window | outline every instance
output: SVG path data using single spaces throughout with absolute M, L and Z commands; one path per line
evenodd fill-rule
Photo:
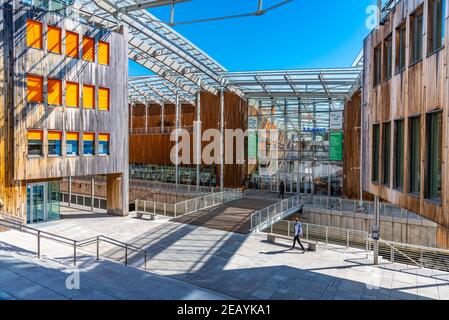
M 84 133 L 83 136 L 83 154 L 86 155 L 94 155 L 95 153 L 95 133 Z
M 108 88 L 99 88 L 98 93 L 98 98 L 99 110 L 108 111 L 110 108 L 110 92 Z
M 28 47 L 36 48 L 38 49 L 42 49 L 42 43 L 43 45 L 42 36 L 42 23 L 32 20 L 28 19 L 27 21 L 26 28 L 26 42 Z
M 109 155 L 109 141 L 110 135 L 107 133 L 100 133 L 99 136 L 99 154 L 102 155 Z
M 90 109 L 95 109 L 95 86 L 89 85 L 83 85 L 83 108 Z
M 95 61 L 95 43 L 94 39 L 86 36 L 83 37 L 82 48 L 82 54 L 83 60 L 93 62 Z
M 48 79 L 47 85 L 48 87 L 48 104 L 51 105 L 62 105 L 62 82 L 61 80 L 53 79 Z
M 78 107 L 79 105 L 79 87 L 78 83 L 71 82 L 67 82 L 66 85 L 66 103 L 67 107 Z
M 382 155 L 383 162 L 382 165 L 382 174 L 383 184 L 389 186 L 390 184 L 390 172 L 391 140 L 391 125 L 389 122 L 383 124 L 382 141 L 382 148 L 383 146 Z
M 77 33 L 66 31 L 66 55 L 73 58 L 79 58 L 79 36 Z
M 380 45 L 374 49 L 374 85 L 376 85 L 380 83 L 381 79 L 381 45 Z
M 53 26 L 48 26 L 47 35 L 47 41 L 48 51 L 55 53 L 60 54 L 62 53 L 62 49 L 61 38 L 62 33 L 61 29 Z
M 389 79 L 392 75 L 392 67 L 393 69 L 392 60 L 392 35 L 389 35 L 385 40 L 383 50 L 384 48 L 383 60 L 384 58 L 383 65 L 383 69 L 384 67 L 383 74 L 383 79 Z
M 446 0 L 429 0 L 428 5 L 429 5 L 428 9 L 429 13 L 428 18 L 428 53 L 430 54 L 443 47 L 444 45 L 444 30 L 445 8 L 445 4 Z
M 48 134 L 48 155 L 59 156 L 61 156 L 62 152 L 61 152 L 62 132 L 58 131 L 49 131 Z
M 420 192 L 420 130 L 420 117 L 414 117 L 409 119 L 409 174 L 409 192 L 419 194 Z
M 395 59 L 396 65 L 396 73 L 400 72 L 405 68 L 406 64 L 406 23 L 404 22 L 401 26 L 396 29 L 396 61 Z
M 27 75 L 27 100 L 28 102 L 41 103 L 43 102 L 43 77 L 31 75 Z
M 98 60 L 99 64 L 109 65 L 109 54 L 110 56 L 109 47 L 109 43 L 101 41 L 99 41 L 98 46 Z
M 427 166 L 426 189 L 426 198 L 438 200 L 441 200 L 442 180 L 442 112 L 436 112 L 427 115 L 426 132 L 426 144 L 428 149 L 427 152 Z
M 379 180 L 379 156 L 380 136 L 380 128 L 379 124 L 375 124 L 374 126 L 373 124 L 373 143 L 372 164 L 372 181 L 374 182 L 378 182 Z
M 69 156 L 75 156 L 79 154 L 78 150 L 79 142 L 79 133 L 75 132 L 67 132 L 66 137 L 66 154 Z
M 422 6 L 418 11 L 411 16 L 411 24 L 410 43 L 411 41 L 410 47 L 410 51 L 411 63 L 414 63 L 422 59 L 423 53 L 423 38 L 424 32 L 423 15 Z
M 42 141 L 43 135 L 43 131 L 39 130 L 28 130 L 28 156 L 41 156 L 42 154 L 42 145 L 43 145 Z
M 404 185 L 404 126 L 404 120 L 396 120 L 395 122 L 394 155 L 394 187 L 398 189 L 403 189 Z

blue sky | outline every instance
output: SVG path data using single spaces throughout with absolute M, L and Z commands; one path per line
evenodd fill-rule
M 259 17 L 249 17 L 211 22 L 189 24 L 174 26 L 176 30 L 212 57 L 230 71 L 285 69 L 323 67 L 341 67 L 350 65 L 362 48 L 363 40 L 370 32 L 365 25 L 367 17 L 366 8 L 378 1 L 374 0 L 295 0 L 288 4 Z M 176 5 L 175 22 L 252 12 L 257 8 L 257 0 L 195 0 Z M 129 75 L 140 75 L 151 74 L 151 72 L 131 61 Z M 168 7 L 149 10 L 163 21 L 168 21 L 169 13 Z M 264 8 L 282 0 L 263 0 Z

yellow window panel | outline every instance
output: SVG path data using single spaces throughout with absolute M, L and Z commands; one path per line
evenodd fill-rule
M 58 141 L 62 140 L 62 132 L 58 131 L 49 131 L 48 134 L 48 140 L 60 140 Z
M 99 41 L 98 46 L 98 61 L 100 64 L 109 65 L 109 57 L 110 53 L 109 48 L 109 43 L 101 41 Z
M 83 85 L 83 108 L 90 109 L 94 109 L 95 107 L 95 86 L 87 85 Z
M 29 102 L 42 103 L 43 101 L 43 78 L 39 76 L 28 75 L 27 78 L 27 101 Z
M 48 51 L 60 54 L 62 53 L 62 49 L 61 38 L 62 33 L 61 29 L 53 26 L 48 26 L 47 38 L 48 46 Z
M 104 110 L 106 111 L 110 109 L 110 93 L 108 88 L 99 88 L 98 93 L 98 97 L 99 103 L 98 101 L 99 106 L 99 110 Z
M 32 20 L 28 19 L 27 21 L 26 30 L 26 40 L 27 46 L 35 48 L 42 49 L 42 23 Z
M 62 105 L 62 82 L 61 80 L 53 79 L 48 79 L 48 104 L 51 105 Z
M 110 135 L 107 133 L 100 133 L 99 136 L 99 141 L 109 141 L 109 139 Z
M 95 139 L 95 133 L 84 133 L 83 136 L 83 141 L 94 141 Z
M 66 85 L 66 103 L 67 107 L 78 107 L 79 105 L 79 87 L 78 83 L 71 82 L 67 82 Z
M 39 130 L 28 130 L 28 140 L 42 140 L 43 136 L 43 131 Z
M 79 133 L 75 132 L 67 132 L 66 136 L 66 140 L 69 141 L 78 141 L 79 139 Z
M 93 62 L 95 61 L 95 43 L 94 39 L 86 36 L 83 37 L 82 48 L 82 52 L 83 60 Z
M 79 58 L 79 35 L 76 33 L 68 31 L 66 31 L 66 55 L 73 58 Z

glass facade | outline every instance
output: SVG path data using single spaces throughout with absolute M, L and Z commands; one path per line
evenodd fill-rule
M 131 179 L 141 179 L 157 181 L 168 183 L 175 183 L 175 166 L 166 165 L 165 166 L 138 164 L 130 164 L 129 173 Z M 200 181 L 200 186 L 210 186 L 215 187 L 217 186 L 216 182 L 217 180 L 215 167 L 211 166 L 204 166 L 201 168 Z M 189 184 L 196 185 L 196 166 L 179 166 L 179 180 L 181 184 Z
M 277 128 L 279 137 L 277 146 L 268 145 L 256 140 L 248 144 L 248 154 L 254 154 L 255 145 L 256 143 L 259 154 L 269 154 L 270 149 L 275 157 L 258 163 L 257 169 L 249 174 L 250 187 L 276 191 L 281 181 L 285 183 L 285 192 L 337 196 L 341 196 L 343 187 L 342 137 L 343 113 L 343 101 L 318 99 L 305 102 L 295 99 L 278 99 L 266 100 L 250 100 L 250 104 L 258 110 L 257 120 L 249 118 L 248 128 L 253 127 L 256 120 L 258 129 Z M 339 137 L 332 141 L 331 136 Z

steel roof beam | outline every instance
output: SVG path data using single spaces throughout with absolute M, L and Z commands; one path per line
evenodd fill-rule
M 152 40 L 161 46 L 171 51 L 175 55 L 192 65 L 199 70 L 212 79 L 218 82 L 219 80 L 219 75 L 214 72 L 191 56 L 184 51 L 183 48 L 176 44 L 167 40 L 156 32 L 152 30 L 140 20 L 125 13 L 119 15 L 119 20 L 123 22 L 132 28 L 140 31 L 140 34 Z M 173 60 L 170 56 L 158 56 L 157 52 L 154 58 L 171 69 L 179 73 L 186 67 Z M 152 55 L 156 50 L 156 49 L 135 36 L 130 39 L 130 44 L 144 52 Z M 107 0 L 93 0 L 98 7 L 112 15 L 116 14 L 116 6 Z M 191 74 L 182 75 L 202 88 L 214 94 L 219 93 L 216 89 L 209 86 L 203 87 L 202 80 L 198 77 Z
M 132 5 L 121 7 L 120 7 L 116 10 L 121 13 L 128 13 L 134 11 L 165 6 L 180 3 L 193 1 L 191 0 L 154 0 L 152 1 L 148 1 L 139 3 Z

